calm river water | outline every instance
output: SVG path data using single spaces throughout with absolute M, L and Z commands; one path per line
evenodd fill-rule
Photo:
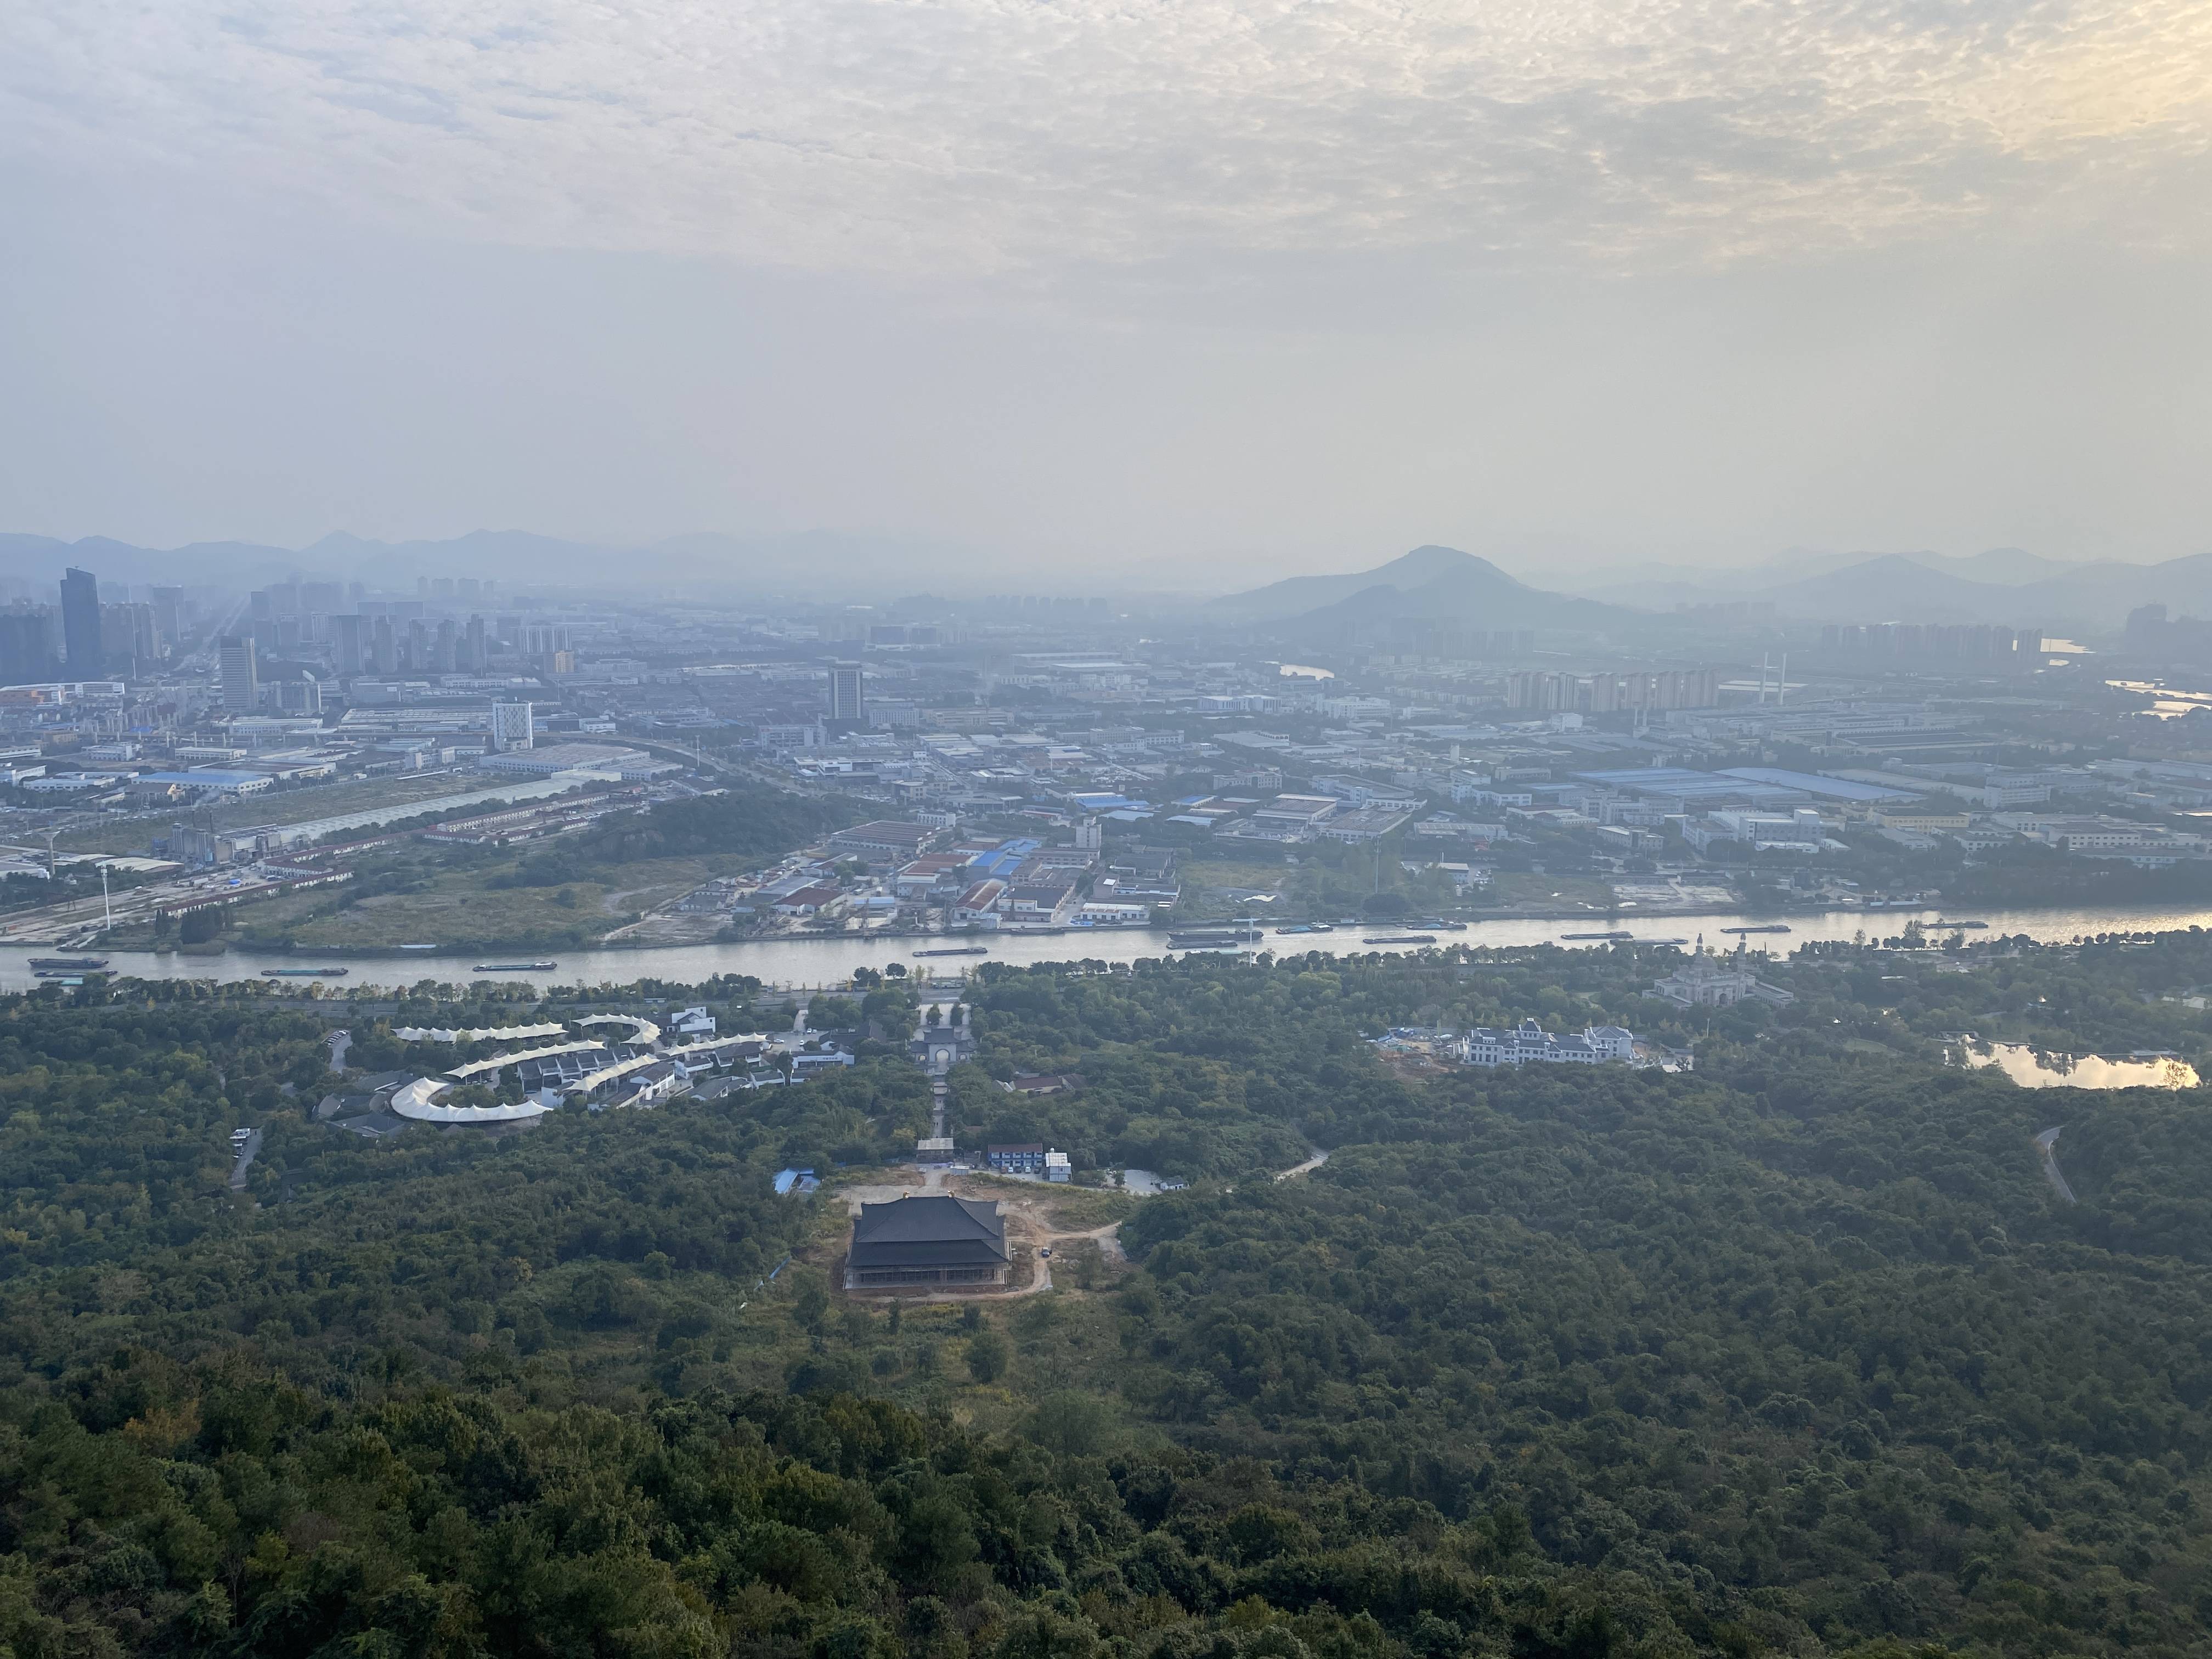
M 646 977 L 693 983 L 719 974 L 749 974 L 772 984 L 811 986 L 843 983 L 854 968 L 902 962 L 915 973 L 931 968 L 953 975 L 986 960 L 1019 964 L 1082 959 L 1126 962 L 1169 954 L 1164 931 L 1100 930 L 1041 936 L 991 935 L 988 957 L 914 957 L 915 950 L 969 941 L 926 938 L 837 937 L 626 950 L 560 951 L 555 971 L 478 975 L 471 970 L 478 961 L 522 959 L 473 953 L 411 952 L 388 957 L 329 959 L 350 971 L 331 988 L 492 978 L 546 984 L 623 983 Z M 1723 913 L 1706 915 L 1485 921 L 1436 935 L 1438 944 L 1503 946 L 1577 943 L 1562 936 L 1617 927 L 1639 940 L 1694 942 L 1700 935 L 1715 948 L 1732 948 L 1736 939 L 1721 930 L 1773 920 Z M 1970 918 L 1990 925 L 1966 935 L 1970 940 L 2005 933 L 2057 943 L 2100 933 L 2212 927 L 2212 909 L 2166 907 L 1975 911 Z M 88 954 L 106 956 L 112 974 L 152 979 L 252 980 L 265 968 L 321 965 L 312 953 L 269 954 L 234 951 L 213 957 L 134 951 L 103 951 L 94 946 Z M 1944 914 L 1930 909 L 1791 915 L 1787 934 L 1752 934 L 1747 943 L 1780 954 L 1807 940 L 1848 940 L 1862 929 L 1872 938 L 1893 937 L 1912 919 L 1932 923 Z M 1365 946 L 1359 928 L 1340 928 L 1327 935 L 1267 936 L 1261 947 L 1278 953 L 1406 951 L 1419 946 Z M 21 990 L 36 984 L 27 957 L 59 953 L 48 947 L 0 946 L 0 989 Z M 1404 925 L 1386 925 L 1371 932 L 1398 933 Z

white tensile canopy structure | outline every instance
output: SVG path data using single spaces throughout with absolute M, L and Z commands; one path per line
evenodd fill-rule
M 422 1078 L 401 1086 L 392 1097 L 391 1109 L 396 1115 L 415 1121 L 481 1126 L 534 1120 L 547 1114 L 550 1109 L 536 1102 L 519 1102 L 485 1107 L 450 1107 L 434 1104 L 434 1097 L 453 1086 L 444 1079 Z
M 633 1027 L 633 1034 L 628 1041 L 647 1044 L 658 1044 L 661 1035 L 660 1029 L 655 1023 L 640 1017 L 617 1014 L 604 1014 L 580 1018 L 571 1023 L 580 1029 L 612 1024 L 625 1024 Z
M 450 1079 L 464 1081 L 522 1061 L 601 1049 L 605 1045 L 595 1040 L 568 1042 L 491 1056 L 451 1068 L 446 1074 Z
M 468 1029 L 423 1028 L 394 1028 L 392 1036 L 402 1042 L 434 1042 L 455 1044 L 481 1041 L 518 1041 L 562 1035 L 567 1028 L 557 1021 L 532 1025 Z

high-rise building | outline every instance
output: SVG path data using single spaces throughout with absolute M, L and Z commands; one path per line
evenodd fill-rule
M 388 616 L 378 616 L 374 621 L 373 633 L 372 667 L 376 672 L 387 674 L 397 671 L 398 664 L 398 647 L 392 618 Z
M 544 660 L 557 653 L 573 649 L 569 630 L 565 625 L 538 623 L 525 623 L 519 627 L 518 643 L 523 654 L 538 665 L 544 666 Z
M 135 672 L 142 674 L 149 672 L 166 653 L 163 648 L 155 606 L 150 602 L 140 601 L 130 605 L 131 647 Z
M 254 641 L 251 635 L 222 636 L 218 641 L 219 684 L 222 708 L 233 713 L 251 711 L 258 705 L 259 690 Z
M 866 720 L 863 666 L 858 662 L 832 662 L 830 671 L 829 718 L 833 720 L 864 724 Z
M 49 608 L 16 605 L 0 611 L 0 684 L 21 684 L 44 683 L 57 678 L 52 637 L 54 619 Z
M 492 705 L 490 737 L 492 748 L 496 752 L 532 750 L 535 745 L 532 702 L 495 702 Z
M 465 666 L 468 672 L 482 675 L 489 667 L 489 642 L 485 622 L 482 615 L 471 615 L 467 624 L 465 640 Z
M 165 651 L 173 652 L 181 645 L 186 611 L 182 587 L 171 586 L 154 586 L 151 589 L 151 601 L 154 610 L 157 645 Z
M 101 619 L 96 578 L 90 573 L 70 567 L 60 584 L 64 644 L 69 675 L 75 679 L 97 678 L 101 672 Z
M 340 675 L 349 675 L 359 672 L 363 665 L 364 636 L 363 618 L 356 613 L 341 613 L 330 617 L 331 639 L 334 666 Z
M 105 671 L 134 678 L 140 670 L 136 660 L 135 608 L 128 604 L 104 603 L 100 607 L 100 658 Z

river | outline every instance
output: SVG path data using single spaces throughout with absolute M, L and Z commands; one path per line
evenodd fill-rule
M 986 960 L 1017 964 L 1083 959 L 1123 962 L 1167 955 L 1166 934 L 1161 931 L 1102 929 L 1049 935 L 991 934 L 988 956 L 915 959 L 914 951 L 969 942 L 928 937 L 841 937 L 560 952 L 555 971 L 478 975 L 470 970 L 483 954 L 411 953 L 380 958 L 337 957 L 350 971 L 343 978 L 305 984 L 395 986 L 482 977 L 541 984 L 620 984 L 647 977 L 690 984 L 721 974 L 749 974 L 773 985 L 842 985 L 857 967 L 902 963 L 912 971 L 957 974 Z M 1437 933 L 1437 945 L 1522 946 L 1566 942 L 1562 935 L 1618 928 L 1643 941 L 1703 939 L 1713 948 L 1734 948 L 1726 927 L 1770 924 L 1774 917 L 1719 913 L 1704 915 L 1494 920 L 1471 922 L 1464 932 Z M 2086 934 L 2212 927 L 2212 908 L 2167 906 L 1974 910 L 1969 918 L 1990 924 L 1965 935 L 1971 940 L 2004 934 L 2063 943 Z M 253 980 L 266 968 L 319 965 L 313 955 L 231 951 L 215 957 L 138 951 L 103 951 L 94 945 L 82 954 L 107 957 L 111 974 L 149 979 Z M 1894 937 L 1913 919 L 1932 923 L 1944 914 L 1933 908 L 1792 914 L 1786 918 L 1789 933 L 1748 935 L 1747 945 L 1782 953 L 1808 940 L 1848 940 L 1863 929 L 1869 938 Z M 1413 951 L 1419 946 L 1364 946 L 1367 932 L 1401 933 L 1406 925 L 1385 923 L 1377 929 L 1343 928 L 1320 935 L 1268 936 L 1259 948 L 1285 954 Z M 0 946 L 0 990 L 22 990 L 36 985 L 28 957 L 64 954 L 50 947 Z

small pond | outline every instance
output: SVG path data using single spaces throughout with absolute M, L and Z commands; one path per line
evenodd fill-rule
M 2195 1087 L 2200 1080 L 2192 1066 L 2170 1054 L 2074 1055 L 2038 1050 L 2023 1044 L 1966 1045 L 1960 1052 L 1965 1064 L 1974 1068 L 1994 1066 L 2015 1083 L 2027 1087 L 2068 1086 L 2094 1090 L 2142 1086 L 2179 1088 Z

